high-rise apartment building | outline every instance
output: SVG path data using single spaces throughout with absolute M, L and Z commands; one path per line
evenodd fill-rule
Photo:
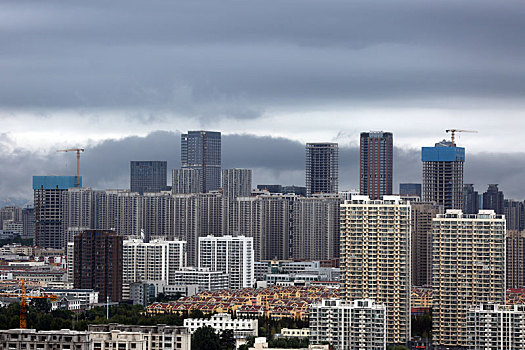
M 76 176 L 33 176 L 34 204 L 35 226 L 35 236 L 34 243 L 36 246 L 61 249 L 65 247 L 65 243 L 63 235 L 62 210 L 63 193 L 72 187 L 76 187 L 77 180 Z M 80 188 L 82 185 L 82 177 L 79 178 Z
M 422 189 L 421 184 L 417 183 L 400 183 L 399 186 L 399 195 L 402 196 L 416 196 L 420 198 L 421 198 L 422 194 Z
M 506 289 L 515 288 L 525 288 L 525 231 L 507 230 L 506 243 Z
M 477 350 L 514 350 L 523 349 L 525 345 L 525 305 L 507 305 L 485 304 L 479 304 L 469 309 L 467 319 L 468 349 Z
M 434 203 L 420 202 L 411 202 L 412 215 L 411 218 L 411 231 L 412 237 L 411 241 L 412 247 L 412 286 L 429 286 L 432 282 L 432 230 L 433 232 L 432 219 L 443 212 L 442 206 L 439 206 Z
M 469 308 L 478 303 L 505 303 L 505 218 L 490 210 L 480 210 L 477 215 L 463 214 L 461 210 L 447 210 L 445 214 L 438 215 L 433 221 L 432 271 L 433 277 L 432 285 L 433 289 L 433 322 L 432 329 L 434 344 L 439 347 L 465 347 L 469 345 L 467 318 Z
M 504 213 L 506 220 L 507 230 L 517 230 L 521 231 L 521 230 L 525 229 L 525 222 L 524 218 L 525 212 L 525 207 L 523 202 L 513 200 L 509 199 L 504 199 Z
M 221 166 L 221 133 L 210 131 L 189 131 L 185 134 L 181 134 L 181 163 L 183 169 L 194 169 L 199 170 L 201 178 L 200 184 L 201 186 L 201 192 L 205 193 L 211 191 L 218 190 L 220 186 Z
M 480 208 L 479 201 L 479 194 L 474 188 L 473 184 L 464 184 L 463 189 L 463 212 L 466 214 L 477 214 Z
M 196 169 L 186 168 L 188 169 L 172 169 L 172 194 L 179 194 L 198 193 L 202 192 L 201 178 L 200 171 Z
M 234 236 L 243 233 L 235 232 L 234 227 L 234 221 L 235 215 L 234 211 L 236 207 L 236 199 L 239 197 L 248 197 L 251 195 L 252 187 L 252 169 L 224 169 L 222 172 L 222 183 L 224 224 L 223 231 L 224 235 L 232 235 Z
M 99 292 L 99 300 L 105 301 L 109 298 L 110 301 L 117 302 L 121 300 L 122 292 L 123 264 L 123 237 L 110 230 L 86 230 L 74 236 L 74 287 L 82 289 L 92 289 Z
M 389 132 L 375 131 L 371 132 L 362 132 L 360 135 L 360 194 L 368 196 L 371 200 L 380 199 L 385 195 L 391 195 L 393 192 L 393 134 Z
M 253 287 L 255 281 L 254 272 L 254 260 L 253 237 L 237 236 L 236 237 L 228 236 L 217 237 L 211 236 L 199 237 L 199 246 L 198 267 L 215 271 L 221 271 L 230 276 L 230 283 L 229 288 L 234 289 L 249 288 Z
M 317 194 L 310 197 L 300 197 L 293 201 L 293 216 L 292 214 L 293 233 L 291 239 L 291 257 L 296 259 L 309 260 L 325 260 L 338 258 L 340 249 L 340 211 L 339 207 L 342 202 L 342 198 L 335 194 Z
M 489 184 L 487 191 L 483 193 L 483 209 L 490 210 L 494 210 L 496 214 L 503 215 L 504 213 L 504 196 L 503 192 L 498 190 L 498 184 Z
M 254 239 L 255 261 L 278 259 L 283 260 L 288 259 L 290 255 L 290 235 L 292 227 L 292 218 L 293 202 L 297 197 L 294 195 L 270 194 L 262 194 L 257 196 L 247 197 L 237 197 L 234 222 L 235 228 L 235 232 Z
M 410 339 L 411 323 L 410 307 L 411 289 L 411 209 L 410 204 L 404 201 L 398 196 L 384 196 L 382 200 L 372 200 L 365 196 L 353 196 L 351 200 L 347 200 L 341 206 L 341 295 L 345 300 L 371 299 L 386 306 L 386 320 L 387 344 L 404 344 Z
M 130 161 L 130 188 L 131 192 L 136 192 L 143 194 L 146 192 L 159 192 L 167 189 L 167 161 Z
M 423 176 L 423 196 L 422 200 L 426 202 L 435 202 L 447 209 L 463 209 L 463 173 L 465 157 L 465 149 L 454 145 L 450 142 L 444 140 L 435 144 L 435 147 L 422 147 Z
M 164 281 L 168 284 L 175 284 L 175 272 L 186 267 L 186 242 L 182 241 L 169 241 L 162 239 L 154 239 L 145 243 L 143 239 L 130 239 L 123 241 L 123 283 L 127 284 L 136 282 L 149 281 Z
M 309 340 L 311 344 L 323 344 L 328 341 L 334 349 L 345 350 L 357 349 L 378 350 L 382 350 L 386 349 L 386 325 L 387 321 L 386 316 L 386 309 L 384 305 L 376 304 L 373 300 L 367 299 L 348 302 L 337 299 L 323 299 L 321 303 L 313 304 L 309 307 Z
M 307 196 L 317 193 L 338 193 L 338 143 L 306 143 L 306 184 Z
M 34 238 L 35 228 L 35 218 L 34 207 L 26 207 L 22 209 L 23 236 L 22 234 L 23 239 L 24 238 Z

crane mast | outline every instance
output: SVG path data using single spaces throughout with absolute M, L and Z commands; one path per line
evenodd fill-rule
M 57 152 L 70 152 L 72 151 L 76 152 L 77 165 L 76 178 L 76 183 L 75 185 L 77 188 L 80 187 L 80 179 L 79 181 L 80 176 L 79 172 L 80 156 L 80 152 L 84 152 L 86 150 L 82 148 L 74 148 L 72 149 L 57 150 Z

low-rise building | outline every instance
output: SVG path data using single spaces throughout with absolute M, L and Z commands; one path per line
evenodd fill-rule
M 92 345 L 92 350 L 146 350 L 147 340 L 144 333 L 136 332 L 132 332 L 116 330 L 112 330 L 108 332 L 99 332 L 93 331 L 89 332 Z
M 282 328 L 281 331 L 281 335 L 282 337 L 293 338 L 308 338 L 309 336 L 309 328 L 296 329 Z
M 34 329 L 11 329 L 9 330 L 0 330 L 0 350 L 25 350 L 29 349 L 36 350 L 92 350 L 89 333 L 65 329 L 57 331 L 40 331 L 38 332 Z
M 110 332 L 117 331 L 131 333 L 138 333 L 143 335 L 146 345 L 146 350 L 190 350 L 191 344 L 191 335 L 187 328 L 178 326 L 157 325 L 153 326 L 123 325 L 121 324 L 109 323 L 111 324 L 95 325 L 89 325 L 88 331 L 93 332 Z M 112 349 L 116 350 L 117 348 Z
M 233 330 L 235 338 L 236 337 L 258 336 L 258 320 L 254 319 L 232 319 L 231 315 L 226 313 L 215 314 L 210 319 L 204 318 L 189 318 L 184 320 L 184 327 L 187 327 L 192 334 L 199 328 L 209 326 L 218 331 Z
M 468 349 L 475 350 L 492 350 L 523 349 L 525 342 L 525 305 L 507 305 L 481 304 L 469 309 L 467 316 L 467 342 L 469 345 Z
M 173 285 L 199 285 L 199 292 L 206 291 L 214 291 L 228 288 L 229 284 L 229 275 L 221 271 L 212 271 L 208 269 L 200 269 L 186 268 L 186 269 L 175 271 Z
M 348 302 L 338 299 L 325 299 L 320 303 L 311 305 L 309 313 L 310 329 L 309 339 L 311 344 L 321 344 L 328 341 L 336 350 L 362 349 L 373 350 L 384 350 L 386 347 L 386 309 L 384 305 L 378 305 L 372 300 L 368 299 L 356 300 Z

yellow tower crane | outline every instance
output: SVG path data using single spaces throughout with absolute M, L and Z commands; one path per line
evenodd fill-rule
M 77 163 L 76 182 L 76 187 L 80 187 L 80 182 L 79 178 L 80 176 L 79 172 L 80 156 L 80 152 L 84 152 L 86 150 L 82 148 L 72 148 L 74 149 L 57 150 L 57 152 L 68 152 L 75 151 L 77 155 Z
M 25 280 L 20 280 L 21 286 L 21 293 L 0 293 L 0 297 L 4 297 L 19 298 L 20 300 L 20 328 L 23 329 L 27 328 L 27 318 L 28 306 L 27 299 L 50 299 L 51 301 L 55 301 L 58 299 L 57 295 L 51 294 L 46 294 L 38 296 L 27 295 L 25 287 Z

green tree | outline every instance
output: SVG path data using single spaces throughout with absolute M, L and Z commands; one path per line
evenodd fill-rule
M 229 329 L 221 332 L 220 336 L 220 340 L 221 350 L 234 350 L 236 347 L 236 341 L 234 337 L 234 333 L 233 330 Z
M 36 311 L 42 313 L 48 313 L 50 312 L 52 307 L 51 302 L 47 299 L 32 299 L 29 306 L 34 310 L 31 311 Z
M 216 350 L 221 348 L 220 339 L 219 335 L 215 331 L 212 327 L 208 326 L 204 326 L 206 327 L 201 327 L 197 329 L 191 338 L 191 350 Z

